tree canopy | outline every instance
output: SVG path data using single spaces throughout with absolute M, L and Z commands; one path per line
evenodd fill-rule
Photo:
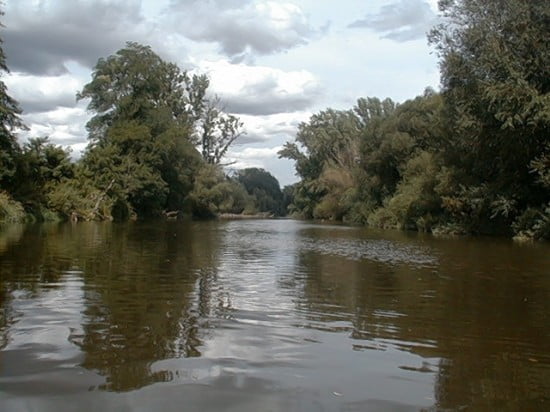
M 160 58 L 150 47 L 131 42 L 113 55 L 98 60 L 89 83 L 78 93 L 78 99 L 86 99 L 92 116 L 87 125 L 89 144 L 79 162 L 72 162 L 68 152 L 43 138 L 32 139 L 21 148 L 14 133 L 23 126 L 19 105 L 8 94 L 4 83 L 0 81 L 0 190 L 0 219 L 11 209 L 18 217 L 23 209 L 44 217 L 52 212 L 81 219 L 144 217 L 187 212 L 204 218 L 223 213 L 264 213 L 279 215 L 288 212 L 299 217 L 348 221 L 380 227 L 411 229 L 443 233 L 493 233 L 550 239 L 550 44 L 547 40 L 550 9 L 548 2 L 519 0 L 440 0 L 441 20 L 428 36 L 440 59 L 441 93 L 427 88 L 422 95 L 401 103 L 374 97 L 359 98 L 350 110 L 324 109 L 299 125 L 295 139 L 284 144 L 278 156 L 294 160 L 299 182 L 282 190 L 270 172 L 256 168 L 242 170 L 229 177 L 222 168 L 229 147 L 242 133 L 242 122 L 224 111 L 220 99 L 210 94 L 208 76 L 189 73 Z M 8 71 L 0 46 L 0 75 Z
M 90 145 L 83 159 L 84 172 L 91 180 L 95 175 L 102 174 L 96 181 L 103 190 L 108 187 L 115 203 L 142 216 L 155 216 L 167 210 L 183 210 L 191 207 L 188 197 L 194 185 L 194 180 L 204 163 L 219 165 L 229 146 L 239 136 L 241 124 L 238 119 L 221 111 L 218 98 L 208 98 L 207 91 L 209 84 L 208 78 L 203 75 L 190 76 L 172 63 L 165 62 L 148 47 L 135 43 L 128 43 L 126 47 L 105 59 L 99 59 L 92 75 L 92 79 L 78 95 L 78 99 L 89 99 L 88 108 L 94 115 L 88 123 Z
M 278 216 L 286 213 L 283 207 L 283 195 L 278 181 L 272 174 L 261 168 L 249 168 L 240 170 L 236 173 L 235 178 L 245 189 L 248 194 L 251 195 L 254 203 L 255 211 L 263 213 L 267 212 Z
M 241 133 L 242 123 L 234 116 L 224 113 L 219 99 L 208 94 L 209 80 L 205 75 L 190 75 L 174 64 L 164 61 L 150 47 L 131 42 L 109 57 L 99 59 L 93 70 L 91 81 L 77 94 L 77 99 L 86 99 L 92 116 L 87 125 L 89 144 L 78 162 L 72 163 L 68 152 L 48 142 L 47 138 L 31 139 L 22 149 L 17 143 L 14 130 L 23 126 L 18 116 L 21 112 L 15 101 L 6 92 L 5 85 L 1 82 L 2 102 L 0 140 L 0 188 L 9 190 L 10 196 L 21 203 L 27 211 L 41 218 L 46 210 L 74 219 L 95 219 L 139 217 L 148 217 L 185 212 L 203 216 L 227 210 L 242 212 L 249 200 L 245 190 L 236 182 L 225 186 L 221 163 L 229 147 Z M 204 193 L 211 180 L 205 176 L 214 177 L 216 189 L 222 188 L 223 195 L 205 203 L 197 199 L 204 199 Z M 0 56 L 0 68 L 6 71 L 3 52 Z
M 300 125 L 294 142 L 288 142 L 280 152 L 280 156 L 294 160 L 297 174 L 302 180 L 293 187 L 289 210 L 298 216 L 366 223 L 375 226 L 458 233 L 515 233 L 520 236 L 550 238 L 550 135 L 550 44 L 547 40 L 550 5 L 546 2 L 533 2 L 522 0 L 442 0 L 438 3 L 442 14 L 442 22 L 431 31 L 429 39 L 440 57 L 442 88 L 441 94 L 429 89 L 423 95 L 400 104 L 375 98 L 361 98 L 353 109 L 346 111 L 324 110 Z
M 16 169 L 16 159 L 20 148 L 19 147 L 14 131 L 25 127 L 20 117 L 21 111 L 18 102 L 9 95 L 6 84 L 1 79 L 3 75 L 9 72 L 2 46 L 3 41 L 0 37 L 0 190 L 6 190 L 12 188 L 14 183 L 13 181 Z M 0 10 L 0 17 L 5 14 Z

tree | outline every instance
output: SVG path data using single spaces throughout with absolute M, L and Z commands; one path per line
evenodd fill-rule
M 100 57 L 93 71 L 91 82 L 85 85 L 82 91 L 76 95 L 78 99 L 89 99 L 88 110 L 95 114 L 88 123 L 89 138 L 93 144 L 107 137 L 107 129 L 118 121 L 137 120 L 151 127 L 159 127 L 154 133 L 160 133 L 174 123 L 190 134 L 193 122 L 193 114 L 192 107 L 200 106 L 200 102 L 191 103 L 188 97 L 189 77 L 174 64 L 165 62 L 148 47 L 130 41 L 126 47 L 105 59 Z M 161 123 L 155 118 L 160 115 L 163 120 L 170 120 L 170 123 Z
M 220 213 L 231 213 L 238 214 L 253 208 L 251 204 L 252 200 L 242 185 L 237 181 L 230 179 L 226 176 L 218 165 L 207 164 L 198 171 L 195 181 L 195 184 L 190 196 L 194 216 L 201 218 L 211 218 Z
M 264 169 L 256 168 L 249 168 L 238 171 L 235 177 L 238 182 L 243 185 L 246 190 L 254 199 L 255 207 L 258 212 L 268 212 L 277 215 L 282 215 L 286 213 L 283 204 L 283 195 L 279 183 L 276 178 Z
M 456 169 L 457 188 L 460 184 L 466 197 L 468 192 L 484 200 L 485 208 L 477 213 L 486 222 L 500 219 L 508 223 L 529 206 L 539 207 L 550 200 L 550 191 L 538 182 L 540 159 L 544 159 L 548 151 L 550 119 L 550 45 L 548 38 L 550 15 L 550 3 L 542 1 L 512 0 L 445 0 L 438 2 L 444 21 L 430 33 L 430 40 L 439 53 L 447 132 L 444 136 L 446 162 Z M 466 213 L 466 209 L 460 209 L 459 213 Z
M 192 188 L 194 175 L 201 166 L 200 155 L 193 147 L 195 122 L 202 114 L 205 93 L 208 83 L 201 75 L 191 78 L 174 64 L 165 62 L 148 47 L 129 42 L 126 47 L 106 59 L 99 59 L 90 81 L 78 95 L 79 99 L 90 98 L 88 109 L 95 113 L 88 125 L 90 144 L 83 158 L 83 174 L 89 179 L 94 180 L 101 191 L 107 190 L 112 204 L 126 207 L 141 216 L 159 215 L 164 210 L 183 210 L 186 206 L 186 199 Z
M 18 104 L 18 102 L 9 95 L 5 83 L 0 80 L 0 189 L 11 189 L 13 185 L 13 178 L 15 174 L 16 166 L 16 159 L 20 151 L 14 131 L 18 129 L 26 129 L 20 117 L 22 111 Z M 0 77 L 4 74 L 9 72 L 5 59 L 5 54 L 1 46 L 3 42 L 0 37 Z M 0 10 L 0 17 L 5 14 Z M 0 27 L 4 26 L 0 22 Z
M 159 215 L 164 208 L 169 190 L 167 183 L 163 180 L 160 168 L 162 162 L 159 151 L 155 149 L 154 141 L 150 128 L 135 120 L 131 121 L 119 121 L 108 129 L 105 138 L 86 152 L 83 158 L 84 175 L 94 183 L 98 189 L 107 190 L 113 204 L 124 205 L 141 217 Z
M 372 186 L 376 183 L 366 181 L 363 171 L 366 167 L 366 153 L 370 153 L 379 146 L 383 135 L 379 130 L 381 121 L 395 110 L 395 103 L 388 99 L 381 101 L 376 98 L 358 99 L 357 105 L 351 110 L 341 111 L 328 109 L 312 116 L 309 122 L 300 124 L 296 138 L 296 143 L 286 143 L 279 155 L 296 161 L 296 171 L 302 179 L 294 188 L 293 204 L 289 207 L 292 213 L 307 217 L 336 220 L 342 219 L 349 213 L 361 190 L 365 191 L 365 184 Z
M 361 117 L 352 110 L 343 111 L 327 109 L 311 116 L 308 123 L 301 123 L 294 142 L 287 142 L 279 153 L 279 157 L 295 160 L 295 166 L 297 173 L 302 179 L 295 188 L 294 204 L 290 206 L 291 213 L 308 218 L 314 217 L 319 218 L 339 219 L 345 212 L 347 206 L 339 201 L 346 192 L 353 187 L 354 183 L 352 176 L 354 169 L 358 166 L 361 132 L 364 125 Z M 321 203 L 324 198 L 324 203 L 318 208 Z
M 40 217 L 42 209 L 47 206 L 47 201 L 48 193 L 65 180 L 70 179 L 74 177 L 74 165 L 71 161 L 70 156 L 70 152 L 57 145 L 50 143 L 48 137 L 31 139 L 23 145 L 22 151 L 18 158 L 17 167 L 16 187 L 13 192 L 14 198 L 25 204 L 26 209 L 32 211 L 35 216 Z
M 88 109 L 95 114 L 87 124 L 90 144 L 83 158 L 84 172 L 91 180 L 97 174 L 98 188 L 102 191 L 108 189 L 113 204 L 125 205 L 140 216 L 156 215 L 165 211 L 175 211 L 191 208 L 188 196 L 193 188 L 195 176 L 202 167 L 201 154 L 205 163 L 218 165 L 230 146 L 239 135 L 242 124 L 238 119 L 221 111 L 217 99 L 210 100 L 207 96 L 209 81 L 205 75 L 189 75 L 174 64 L 165 62 L 148 47 L 135 43 L 128 43 L 126 47 L 105 59 L 100 59 L 94 69 L 91 80 L 78 95 L 79 99 L 89 99 Z
M 243 124 L 239 119 L 234 116 L 223 113 L 219 108 L 220 102 L 217 98 L 212 101 L 207 102 L 206 106 L 202 115 L 198 120 L 197 135 L 203 158 L 207 163 L 216 165 L 220 164 L 231 144 L 242 134 L 241 129 Z

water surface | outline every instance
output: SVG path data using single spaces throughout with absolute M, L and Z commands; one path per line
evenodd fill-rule
M 506 239 L 484 238 L 439 239 L 426 235 L 307 223 L 288 220 L 250 220 L 213 222 L 97 223 L 5 227 L 0 230 L 0 409 L 12 411 L 102 410 L 225 411 L 315 411 L 516 410 L 550 410 L 550 246 L 546 244 L 517 244 Z

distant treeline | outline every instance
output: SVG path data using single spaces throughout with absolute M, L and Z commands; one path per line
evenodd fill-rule
M 283 194 L 276 179 L 265 170 L 253 168 L 241 170 L 231 176 L 224 175 L 222 161 L 229 147 L 241 133 L 242 124 L 237 118 L 220 110 L 218 98 L 208 98 L 209 79 L 203 75 L 190 76 L 175 65 L 164 61 L 149 48 L 135 43 L 128 43 L 126 47 L 105 59 L 100 59 L 94 69 L 91 80 L 76 97 L 89 100 L 88 109 L 94 115 L 87 124 L 89 144 L 80 160 L 72 163 L 68 151 L 49 142 L 47 138 L 35 138 L 20 146 L 13 132 L 26 127 L 19 118 L 20 110 L 17 103 L 7 94 L 4 82 L 0 91 L 2 108 L 0 144 L 0 221 L 49 220 L 63 219 L 90 220 L 141 218 L 187 214 L 198 217 L 213 217 L 220 213 L 250 214 L 259 213 L 281 215 L 286 209 Z M 0 63 L 3 70 L 7 71 L 3 52 Z
M 7 94 L 5 84 L 0 81 L 0 220 L 18 220 L 29 214 L 42 219 L 62 217 L 81 220 L 141 218 L 182 213 L 206 218 L 221 213 L 286 213 L 305 218 L 337 220 L 386 228 L 397 228 L 444 233 L 487 233 L 541 239 L 550 239 L 550 83 L 550 2 L 519 0 L 441 0 L 441 23 L 427 36 L 440 57 L 442 89 L 440 94 L 428 88 L 423 95 L 398 105 L 390 99 L 360 98 L 351 110 L 325 109 L 300 125 L 294 142 L 288 142 L 278 155 L 294 160 L 299 182 L 281 191 L 275 178 L 261 169 L 246 169 L 229 178 L 223 171 L 223 156 L 241 132 L 242 124 L 236 117 L 223 113 L 217 100 L 208 97 L 209 79 L 203 75 L 190 76 L 173 64 L 162 61 L 150 48 L 132 42 L 110 57 L 97 61 L 91 80 L 77 96 L 89 100 L 88 108 L 93 115 L 87 125 L 89 144 L 79 162 L 71 162 L 68 152 L 42 138 L 32 139 L 21 148 L 13 132 L 23 127 L 18 104 Z M 0 69 L 7 71 L 4 56 L 0 48 Z
M 385 228 L 397 228 L 444 233 L 477 233 L 513 235 L 526 238 L 550 239 L 550 2 L 519 0 L 448 0 L 439 2 L 443 22 L 430 32 L 429 40 L 439 54 L 442 84 L 441 94 L 429 89 L 422 95 L 399 105 L 389 99 L 361 98 L 352 109 L 343 111 L 328 109 L 312 116 L 309 121 L 300 125 L 295 141 L 286 144 L 279 156 L 294 160 L 301 181 L 294 186 L 290 213 L 305 218 L 340 220 Z

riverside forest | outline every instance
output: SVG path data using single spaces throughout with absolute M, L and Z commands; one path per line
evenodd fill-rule
M 0 411 L 252 411 L 550 411 L 550 41 L 550 2 L 527 0 L 442 0 L 426 40 L 439 61 L 440 89 L 419 86 L 420 95 L 401 100 L 363 95 L 346 97 L 347 106 L 306 113 L 292 128 L 295 132 L 264 152 L 293 164 L 298 182 L 281 188 L 275 170 L 231 164 L 232 152 L 255 127 L 248 112 L 232 111 L 214 92 L 218 71 L 185 70 L 165 57 L 157 41 L 159 35 L 213 51 L 213 46 L 170 34 L 161 24 L 173 19 L 182 26 L 192 21 L 192 36 L 209 36 L 219 29 L 232 40 L 250 26 L 262 34 L 280 31 L 284 15 L 299 19 L 314 6 L 325 11 L 329 2 L 244 0 L 230 1 L 87 1 L 68 2 L 19 0 L 3 5 L 0 50 Z M 86 55 L 95 48 L 84 36 L 122 20 L 123 39 L 106 29 L 112 48 L 93 52 L 80 79 L 66 88 L 88 110 L 85 148 L 78 158 L 66 147 L 56 144 L 60 135 L 38 136 L 35 120 L 21 109 L 33 106 L 9 84 L 18 75 L 40 94 L 40 80 L 53 87 L 71 76 L 31 77 L 17 72 L 23 57 L 65 47 L 65 33 L 76 34 L 66 41 Z M 403 7 L 413 17 L 436 8 L 423 0 L 392 0 L 376 17 Z M 333 42 L 347 48 L 367 33 L 346 21 L 349 37 L 331 37 L 330 26 L 323 42 L 310 38 L 313 47 Z M 233 81 L 235 67 L 248 76 L 251 62 L 221 65 L 226 80 Z M 278 99 L 262 79 L 251 93 Z M 284 56 L 313 58 L 307 45 L 300 45 Z M 359 2 L 342 0 L 339 11 L 348 19 Z M 274 25 L 244 20 L 267 11 Z M 144 27 L 150 42 L 129 41 Z M 125 15 L 132 17 L 141 29 L 130 30 Z M 161 14 L 153 14 L 151 4 L 167 6 Z M 336 57 L 323 47 L 322 63 Z M 365 56 L 365 66 L 385 56 Z M 357 66 L 338 61 L 350 73 Z M 376 2 L 364 2 L 370 14 Z
M 183 214 L 204 218 L 222 213 L 287 215 L 380 227 L 455 234 L 494 234 L 534 239 L 550 238 L 550 52 L 547 40 L 549 6 L 544 2 L 509 1 L 504 8 L 497 2 L 441 2 L 444 21 L 430 32 L 429 39 L 440 59 L 441 92 L 427 88 L 423 94 L 401 103 L 375 97 L 359 97 L 355 106 L 347 110 L 325 109 L 300 125 L 294 141 L 286 143 L 279 156 L 294 160 L 299 182 L 282 190 L 271 174 L 263 170 L 242 170 L 231 176 L 224 174 L 224 154 L 242 132 L 242 124 L 237 117 L 223 112 L 220 100 L 208 96 L 209 78 L 205 75 L 190 75 L 172 63 L 164 61 L 149 47 L 130 42 L 115 54 L 98 60 L 90 82 L 76 96 L 87 100 L 91 118 L 87 125 L 89 144 L 79 161 L 73 162 L 68 151 L 49 142 L 47 137 L 36 137 L 20 146 L 15 133 L 23 127 L 17 102 L 10 97 L 3 82 L 1 88 L 0 221 L 68 219 L 81 220 L 144 218 Z M 8 70 L 3 52 L 0 61 L 2 71 Z

